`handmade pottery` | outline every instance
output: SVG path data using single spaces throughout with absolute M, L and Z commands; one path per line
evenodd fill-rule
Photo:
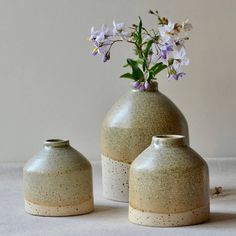
M 203 222 L 209 219 L 209 186 L 208 167 L 206 162 L 192 149 L 187 145 L 184 136 L 174 135 L 153 136 L 151 145 L 137 157 L 131 165 L 130 172 L 130 177 L 129 220 L 133 223 L 150 226 L 178 226 L 195 224 Z
M 43 149 L 25 164 L 23 174 L 24 190 L 25 212 L 35 215 L 50 216 L 59 216 L 76 215 L 88 213 L 92 211 L 94 207 L 93 201 L 92 178 L 92 170 L 91 165 L 87 159 L 80 153 L 70 146 L 68 141 L 55 139 L 45 141 Z
M 164 95 L 158 91 L 157 83 L 153 82 L 149 90 L 141 93 L 138 89 L 133 89 L 121 98 L 115 103 L 107 114 L 102 124 L 101 139 L 101 149 L 103 180 L 103 191 L 106 198 L 119 201 L 128 202 L 128 183 L 130 163 L 150 144 L 152 136 L 156 134 L 172 134 L 172 133 L 185 135 L 187 143 L 189 141 L 188 134 L 188 126 L 186 120 L 180 110 Z

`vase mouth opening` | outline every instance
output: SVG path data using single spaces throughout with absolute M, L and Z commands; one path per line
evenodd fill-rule
M 167 146 L 176 145 L 184 145 L 188 144 L 186 142 L 186 137 L 183 135 L 175 135 L 169 134 L 171 135 L 157 135 L 153 136 L 152 141 L 155 145 L 169 145 Z
M 44 144 L 45 146 L 54 147 L 59 147 L 68 146 L 69 144 L 69 140 L 57 139 L 49 139 L 45 140 Z
M 163 139 L 182 139 L 186 137 L 182 135 L 157 135 L 153 137 L 156 137 L 154 138 Z
M 140 89 L 142 88 L 140 87 L 145 85 L 143 83 L 145 82 L 140 82 L 140 83 L 137 87 L 133 85 L 133 83 L 131 84 L 132 88 L 133 91 L 138 92 L 157 92 L 158 90 L 158 85 L 157 81 L 151 81 L 148 86 L 148 88 L 144 88 L 144 90 Z

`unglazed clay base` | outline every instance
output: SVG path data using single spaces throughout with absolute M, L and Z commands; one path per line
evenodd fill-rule
M 129 198 L 129 183 L 128 185 L 129 174 L 130 164 L 125 163 L 116 161 L 109 158 L 103 155 L 101 155 L 102 159 L 102 163 L 103 183 L 103 189 L 104 197 L 111 200 L 119 201 L 124 202 L 128 202 Z
M 85 214 L 90 212 L 94 210 L 93 200 L 89 200 L 85 202 L 78 205 L 70 206 L 58 207 L 44 206 L 36 204 L 30 202 L 25 199 L 24 201 L 25 203 L 25 211 L 30 214 L 34 215 L 47 216 L 65 216 L 76 215 Z
M 164 214 L 148 212 L 138 210 L 130 206 L 129 207 L 129 220 L 133 223 L 148 226 L 169 227 L 179 226 L 190 225 L 201 223 L 208 220 L 209 218 L 209 206 L 206 206 L 189 211 L 185 212 L 177 213 Z

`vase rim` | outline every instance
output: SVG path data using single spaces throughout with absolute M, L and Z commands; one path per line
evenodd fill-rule
M 152 143 L 156 145 L 166 145 L 170 146 L 175 145 L 186 145 L 186 137 L 183 135 L 168 134 L 166 135 L 156 135 L 152 137 Z
M 44 141 L 44 145 L 46 146 L 53 147 L 59 147 L 68 146 L 69 144 L 69 140 L 65 139 L 67 140 L 53 138 L 52 139 L 48 139 Z
M 146 92 L 157 92 L 158 90 L 158 82 L 156 81 L 151 81 L 150 84 L 150 88 L 144 91 L 140 91 L 139 88 L 133 88 L 132 86 L 132 90 L 136 92 L 143 92 L 141 93 Z

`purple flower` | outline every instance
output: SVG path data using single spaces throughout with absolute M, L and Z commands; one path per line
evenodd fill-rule
M 171 74 L 167 77 L 169 77 L 169 79 L 173 79 L 178 80 L 184 76 L 185 74 L 186 76 L 186 74 L 182 72 L 178 72 L 178 73 Z
M 141 92 L 145 91 L 145 86 L 143 85 L 142 84 L 139 88 L 139 89 Z
M 112 33 L 107 26 L 103 25 L 102 24 L 101 30 L 95 30 L 93 26 L 91 29 L 91 32 L 90 41 L 92 41 L 95 47 L 92 53 L 94 56 L 98 54 L 98 53 L 103 55 L 103 61 L 105 62 L 110 59 L 110 47 L 112 40 Z
M 161 51 L 161 57 L 166 60 L 167 59 L 169 58 L 167 58 L 168 52 L 172 52 L 173 50 L 173 45 L 164 44 L 166 45 L 162 46 Z
M 132 86 L 135 88 L 139 88 L 140 86 L 140 82 L 138 81 L 136 81 L 132 83 Z

